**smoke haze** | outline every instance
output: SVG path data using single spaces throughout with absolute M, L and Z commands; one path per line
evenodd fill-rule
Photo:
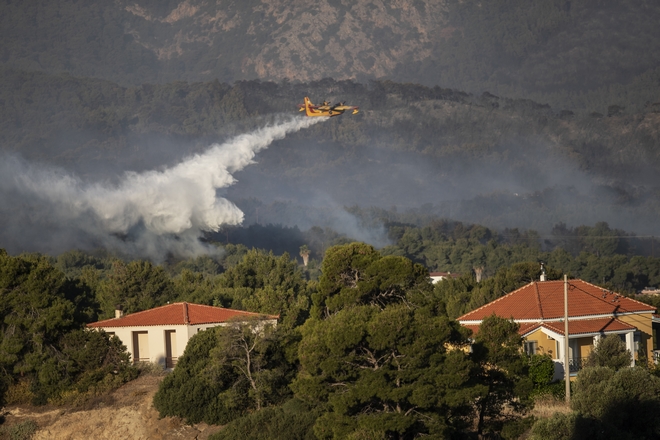
M 0 164 L 0 240 L 9 252 L 33 251 L 57 253 L 76 247 L 83 249 L 102 247 L 133 256 L 162 260 L 169 254 L 186 257 L 214 251 L 199 240 L 204 231 L 217 231 L 223 224 L 236 225 L 243 221 L 244 214 L 235 204 L 218 195 L 218 191 L 235 183 L 234 173 L 252 163 L 255 155 L 276 140 L 320 122 L 326 118 L 298 118 L 284 120 L 238 136 L 222 144 L 214 144 L 206 152 L 192 156 L 171 167 L 143 172 L 126 172 L 117 183 L 87 183 L 63 170 L 28 163 L 16 157 L 5 157 Z

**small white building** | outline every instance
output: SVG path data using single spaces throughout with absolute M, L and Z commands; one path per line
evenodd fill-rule
M 433 284 L 435 284 L 445 279 L 452 278 L 460 278 L 461 274 L 453 274 L 450 272 L 430 272 L 429 275 Z
M 163 365 L 167 368 L 173 368 L 177 360 L 183 353 L 190 338 L 198 332 L 212 327 L 229 325 L 233 323 L 259 320 L 261 325 L 269 324 L 276 325 L 278 316 L 267 315 L 217 307 L 182 302 L 167 305 L 148 310 L 124 315 L 118 309 L 114 318 L 88 324 L 88 328 L 95 329 L 102 329 L 111 335 L 117 336 L 126 347 L 134 362 L 151 362 Z

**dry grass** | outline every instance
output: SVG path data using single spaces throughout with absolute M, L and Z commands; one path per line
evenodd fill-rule
M 550 417 L 556 413 L 570 413 L 571 409 L 570 408 L 563 399 L 558 399 L 552 396 L 543 396 L 535 400 L 535 404 L 533 410 L 529 413 L 538 419 Z

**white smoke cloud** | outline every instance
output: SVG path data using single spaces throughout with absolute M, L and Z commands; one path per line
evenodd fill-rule
M 224 224 L 235 225 L 243 221 L 243 212 L 228 200 L 217 195 L 217 190 L 236 183 L 232 174 L 252 163 L 255 155 L 276 140 L 326 119 L 298 117 L 258 129 L 250 133 L 238 136 L 222 144 L 214 144 L 204 153 L 193 156 L 170 168 L 137 173 L 128 171 L 117 184 L 101 183 L 88 184 L 62 170 L 27 164 L 16 158 L 5 158 L 0 164 L 0 245 L 11 252 L 36 251 L 57 253 L 75 247 L 85 248 L 103 247 L 160 261 L 170 253 L 182 256 L 191 256 L 213 251 L 198 240 L 204 231 L 216 231 Z

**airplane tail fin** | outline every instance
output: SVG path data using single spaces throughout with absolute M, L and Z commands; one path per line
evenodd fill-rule
M 308 116 L 314 116 L 313 110 L 309 107 L 313 105 L 307 96 L 306 98 L 305 96 L 304 101 L 305 109 L 307 117 Z

